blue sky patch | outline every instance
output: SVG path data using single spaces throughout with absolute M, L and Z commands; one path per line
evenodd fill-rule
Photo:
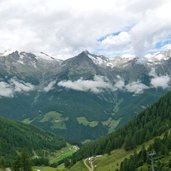
M 123 31 L 118 31 L 111 33 L 107 34 L 103 36 L 96 40 L 99 42 L 101 42 L 109 36 L 116 36 L 120 34 L 122 32 L 129 32 L 134 25 L 134 24 L 127 26 L 123 29 L 121 30 Z
M 171 36 L 168 37 L 163 40 L 156 43 L 153 48 L 148 51 L 148 53 L 153 53 L 157 52 L 163 48 L 161 47 L 163 47 L 168 44 L 171 44 Z
M 121 32 L 122 31 L 117 31 L 119 32 L 110 33 L 104 36 L 100 37 L 97 41 L 101 42 L 107 38 L 107 37 L 112 36 L 116 36 L 120 34 Z
M 155 44 L 155 48 L 159 49 L 164 46 L 171 43 L 171 36 L 167 38 L 162 41 L 158 42 Z

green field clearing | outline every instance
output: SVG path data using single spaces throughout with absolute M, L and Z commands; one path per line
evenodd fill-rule
M 54 129 L 66 129 L 66 126 L 65 121 L 68 119 L 63 117 L 61 117 L 63 116 L 59 113 L 55 111 L 51 111 L 51 112 L 46 113 L 40 121 L 41 122 L 49 122 L 49 120 L 52 124 L 51 128 Z
M 102 124 L 109 127 L 109 129 L 108 133 L 110 133 L 114 131 L 120 122 L 121 120 L 121 118 L 120 118 L 116 120 L 115 120 L 110 117 L 107 121 L 103 121 Z
M 68 144 L 67 145 L 67 146 L 58 151 L 54 153 L 52 153 L 48 156 L 50 163 L 50 164 L 55 163 L 57 163 L 65 158 L 70 156 L 79 149 L 78 148 L 78 147 Z
M 91 121 L 91 122 L 86 119 L 88 118 L 82 117 L 78 117 L 77 119 L 78 123 L 83 125 L 86 126 L 94 127 L 98 125 L 98 121 Z

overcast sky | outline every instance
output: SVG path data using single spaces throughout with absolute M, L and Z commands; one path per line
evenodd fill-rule
M 118 55 L 129 54 L 134 54 L 138 56 L 143 56 L 148 53 L 152 53 L 161 49 L 168 44 L 171 44 L 171 0 L 92 0 L 0 0 L 0 47 L 1 51 L 8 49 L 14 49 L 22 51 L 42 51 L 58 58 L 65 58 L 73 56 L 83 50 L 88 49 L 91 53 L 102 54 L 111 57 Z

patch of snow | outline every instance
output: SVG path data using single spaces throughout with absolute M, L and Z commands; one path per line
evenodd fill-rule
M 128 58 L 125 58 L 117 57 L 112 60 L 110 60 L 110 65 L 112 68 L 115 67 L 119 68 L 122 67 L 122 68 L 127 66 L 132 59 Z
M 35 52 L 34 55 L 35 55 L 37 59 L 42 59 L 50 61 L 54 60 L 55 58 L 52 57 L 43 52 Z
M 20 59 L 22 60 L 25 56 L 23 53 L 19 53 Z
M 89 54 L 87 54 L 88 56 L 95 64 L 100 65 L 104 65 L 108 63 L 108 59 L 106 57 L 106 59 L 102 56 L 97 56 Z
M 156 55 L 153 57 L 154 59 L 160 61 L 161 60 L 165 60 L 167 58 L 164 56 L 165 55 L 160 53 Z
M 124 54 L 120 57 L 123 59 L 131 60 L 135 58 L 135 55 L 129 54 Z
M 139 64 L 145 64 L 149 62 L 147 59 L 148 58 L 142 57 L 140 58 L 136 58 L 136 63 Z
M 23 64 L 25 63 L 21 60 L 16 61 L 21 64 Z
M 0 56 L 7 56 L 11 54 L 17 50 L 8 49 L 3 52 L 0 52 Z

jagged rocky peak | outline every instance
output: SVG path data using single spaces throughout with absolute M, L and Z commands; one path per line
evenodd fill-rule
M 96 55 L 91 53 L 87 50 L 85 50 L 81 52 L 80 55 L 83 55 L 87 57 L 93 61 L 96 65 L 106 65 L 108 61 L 110 61 L 108 58 L 102 55 Z

